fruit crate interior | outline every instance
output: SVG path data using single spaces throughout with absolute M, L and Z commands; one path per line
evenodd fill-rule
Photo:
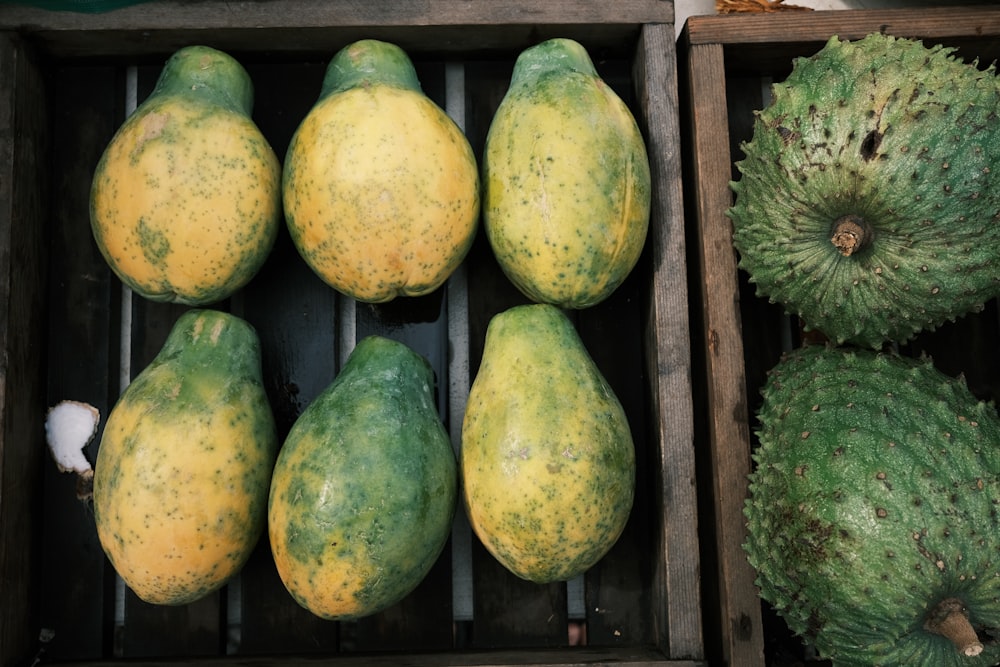
M 699 512 L 703 541 L 715 543 L 704 551 L 707 659 L 713 664 L 793 665 L 820 660 L 761 602 L 741 547 L 746 533 L 742 513 L 761 390 L 767 373 L 785 351 L 800 344 L 804 335 L 797 319 L 784 314 L 781 308 L 756 295 L 744 272 L 737 270 L 731 223 L 724 213 L 733 201 L 728 182 L 739 177 L 733 163 L 743 157 L 739 145 L 752 137 L 753 112 L 767 104 L 770 84 L 790 74 L 793 58 L 815 54 L 831 36 L 854 40 L 876 31 L 956 48 L 959 57 L 987 66 L 1000 57 L 1000 8 L 967 7 L 963 8 L 823 11 L 759 15 L 692 17 L 685 24 L 679 42 L 679 71 L 690 287 L 694 392 L 699 479 Z M 973 392 L 981 399 L 1000 398 L 1000 317 L 995 299 L 980 313 L 969 315 L 899 347 L 905 355 L 930 354 L 938 368 L 952 375 L 964 374 Z
M 0 580 L 0 665 L 71 661 L 86 663 L 232 660 L 244 664 L 294 663 L 407 664 L 574 664 L 603 660 L 625 664 L 699 664 L 703 656 L 686 289 L 672 3 L 659 0 L 635 0 L 624 3 L 430 2 L 408 9 L 394 3 L 300 0 L 233 3 L 154 2 L 95 16 L 4 5 L 0 9 L 0 402 Z M 298 123 L 316 99 L 326 64 L 339 48 L 361 37 L 393 41 L 413 57 L 424 91 L 463 126 L 479 158 L 492 113 L 506 89 L 515 57 L 523 48 L 555 35 L 574 38 L 589 50 L 600 73 L 633 109 L 648 144 L 654 181 L 651 229 L 640 265 L 611 299 L 572 316 L 584 342 L 625 406 L 637 446 L 637 498 L 625 533 L 608 556 L 584 576 L 564 584 L 534 585 L 508 574 L 482 549 L 460 512 L 449 544 L 426 580 L 405 600 L 380 614 L 353 622 L 323 622 L 296 605 L 278 578 L 264 537 L 239 577 L 219 592 L 185 607 L 146 605 L 119 584 L 97 541 L 91 508 L 77 499 L 73 478 L 58 472 L 46 451 L 43 425 L 46 408 L 65 398 L 93 403 L 105 418 L 123 386 L 155 356 L 182 307 L 149 302 L 122 288 L 93 244 L 88 218 L 88 190 L 97 159 L 126 114 L 147 96 L 166 58 L 179 47 L 200 42 L 228 52 L 245 65 L 255 85 L 254 119 L 280 157 Z M 256 327 L 261 338 L 266 386 L 282 437 L 305 406 L 330 382 L 356 341 L 371 333 L 402 340 L 428 359 L 436 371 L 439 411 L 456 444 L 466 394 L 480 359 L 486 326 L 491 315 L 525 300 L 501 274 L 481 233 L 466 261 L 446 286 L 429 296 L 367 306 L 339 296 L 310 272 L 283 231 L 265 267 L 245 289 L 215 307 L 238 314 Z M 570 627 L 586 627 L 586 644 L 570 646 Z M 85 451 L 93 462 L 100 434 Z

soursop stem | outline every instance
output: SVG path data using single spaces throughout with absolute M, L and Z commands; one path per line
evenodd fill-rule
M 984 648 L 968 618 L 963 602 L 956 598 L 947 598 L 936 605 L 930 612 L 924 625 L 926 630 L 943 636 L 952 641 L 958 651 L 964 656 L 971 657 L 979 655 Z
M 831 232 L 831 242 L 843 256 L 850 256 L 854 253 L 860 251 L 869 245 L 874 237 L 874 233 L 870 225 L 860 215 L 848 214 L 837 219 L 834 223 Z

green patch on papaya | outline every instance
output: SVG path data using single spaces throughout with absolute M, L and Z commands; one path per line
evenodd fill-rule
M 152 264 L 154 264 L 164 261 L 171 251 L 170 242 L 166 235 L 160 230 L 150 225 L 145 218 L 140 218 L 136 226 L 136 233 L 138 237 L 139 245 L 144 257 Z

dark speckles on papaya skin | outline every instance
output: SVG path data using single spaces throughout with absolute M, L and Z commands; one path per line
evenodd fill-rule
M 153 227 L 145 219 L 140 218 L 136 225 L 136 233 L 138 237 L 138 242 L 144 256 L 148 261 L 156 263 L 164 260 L 170 252 L 170 243 L 166 235 L 161 231 Z
M 287 438 L 274 473 L 269 514 L 272 546 L 281 579 L 301 604 L 321 617 L 344 619 L 377 611 L 413 589 L 435 560 L 449 533 L 457 490 L 454 454 L 431 397 L 433 377 L 427 362 L 401 344 L 373 336 L 360 341 L 337 378 L 299 417 Z
M 467 504 L 473 526 L 489 550 L 516 575 L 535 581 L 569 578 L 588 567 L 615 541 L 632 500 L 630 438 L 611 395 L 598 388 L 604 380 L 588 373 L 588 363 L 577 357 L 578 347 L 567 319 L 555 307 L 538 305 L 514 308 L 495 317 L 488 330 L 486 350 L 469 399 L 463 431 L 463 466 Z M 545 352 L 559 349 L 567 356 Z M 606 457 L 607 449 L 621 452 Z

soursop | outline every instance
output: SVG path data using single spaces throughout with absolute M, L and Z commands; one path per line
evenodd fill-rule
M 791 629 L 837 665 L 896 665 L 936 667 L 996 665 L 1000 659 L 1000 646 L 994 638 L 1000 627 L 1000 422 L 994 405 L 976 400 L 963 381 L 940 373 L 927 358 L 917 360 L 861 348 L 809 345 L 786 355 L 769 374 L 759 412 L 759 439 L 745 512 L 749 534 L 744 547 L 757 574 L 760 592 Z
M 888 341 L 905 342 L 920 331 L 931 330 L 966 313 L 981 310 L 985 302 L 1000 294 L 1000 157 L 1000 90 L 994 68 L 958 60 L 952 49 L 874 33 L 854 42 L 833 38 L 813 57 L 796 59 L 790 76 L 772 87 L 772 101 L 756 115 L 752 138 L 743 144 L 744 158 L 737 163 L 740 179 L 731 185 L 736 197 L 730 212 L 739 262 L 760 294 L 800 317 L 807 329 L 819 330 L 832 341 L 878 348 Z

